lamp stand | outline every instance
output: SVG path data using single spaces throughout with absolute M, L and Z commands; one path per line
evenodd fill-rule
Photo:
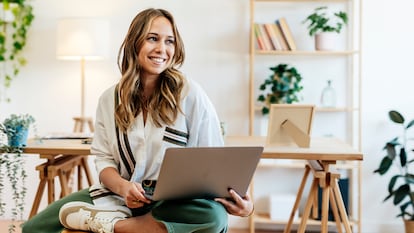
M 84 132 L 84 124 L 88 124 L 90 131 L 90 132 L 94 132 L 93 118 L 89 117 L 85 117 L 84 113 L 85 105 L 85 60 L 83 56 L 80 61 L 81 65 L 81 116 L 79 117 L 74 117 L 75 124 L 73 132 L 77 132 L 81 133 Z

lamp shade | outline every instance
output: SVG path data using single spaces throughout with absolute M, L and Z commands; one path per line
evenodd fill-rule
M 57 30 L 57 42 L 56 55 L 58 59 L 77 60 L 93 60 L 104 59 L 107 55 L 107 49 L 109 41 L 109 24 L 107 21 L 99 19 L 62 19 L 58 21 Z

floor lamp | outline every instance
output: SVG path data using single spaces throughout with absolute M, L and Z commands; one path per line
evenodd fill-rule
M 88 124 L 91 132 L 94 131 L 93 121 L 91 117 L 85 117 L 85 61 L 90 60 L 101 60 L 105 58 L 107 52 L 109 33 L 109 24 L 107 21 L 98 19 L 59 19 L 57 27 L 57 42 L 56 55 L 58 59 L 67 60 L 75 60 L 80 61 L 81 75 L 81 107 L 80 116 L 74 117 L 75 123 L 74 132 L 84 132 L 84 125 Z

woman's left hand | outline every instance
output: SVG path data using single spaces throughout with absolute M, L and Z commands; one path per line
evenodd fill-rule
M 236 193 L 233 189 L 230 189 L 229 192 L 232 200 L 227 199 L 223 198 L 216 198 L 215 200 L 223 205 L 229 214 L 235 215 L 237 216 L 246 217 L 250 216 L 253 212 L 254 210 L 254 206 L 248 194 L 245 195 L 245 197 L 242 197 Z

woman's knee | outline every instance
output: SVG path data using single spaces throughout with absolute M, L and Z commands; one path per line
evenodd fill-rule
M 91 203 L 92 201 L 89 195 L 88 189 L 85 189 L 78 192 L 73 193 L 67 196 L 48 205 L 45 209 L 34 216 L 23 224 L 22 229 L 22 233 L 43 233 L 45 229 L 50 229 L 49 233 L 56 232 L 61 232 L 62 228 L 63 228 L 60 223 L 59 218 L 59 211 L 62 205 L 68 202 L 75 201 L 83 201 Z
M 163 202 L 152 210 L 152 213 L 155 218 L 161 221 L 165 222 L 173 228 L 181 229 L 183 227 L 188 228 L 200 229 L 196 232 L 226 232 L 228 221 L 228 215 L 224 207 L 219 203 L 212 200 L 198 199 L 193 200 L 171 201 Z

